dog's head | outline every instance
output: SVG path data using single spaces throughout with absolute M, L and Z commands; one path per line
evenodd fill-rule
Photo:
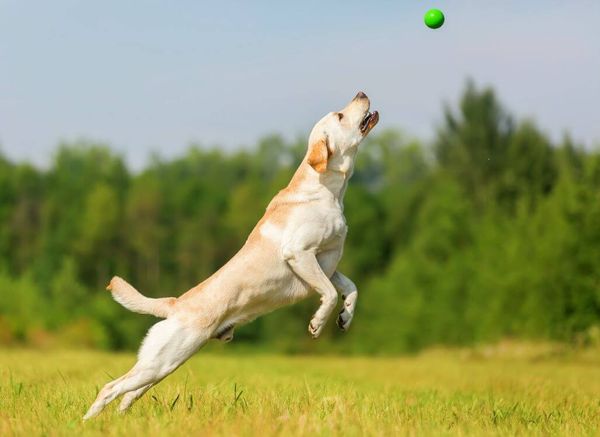
M 337 112 L 332 112 L 323 117 L 314 127 L 309 138 L 309 146 L 307 156 L 307 162 L 319 173 L 323 173 L 329 170 L 346 172 L 351 168 L 358 145 L 367 135 L 380 119 L 377 111 L 370 112 L 370 100 L 363 92 L 359 92 L 346 107 Z

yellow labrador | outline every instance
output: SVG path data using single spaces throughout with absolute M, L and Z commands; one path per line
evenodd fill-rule
M 107 404 L 124 394 L 119 410 L 124 411 L 150 388 L 175 370 L 212 337 L 229 342 L 233 337 L 234 327 L 252 320 L 261 315 L 305 298 L 314 291 L 321 296 L 321 304 L 308 325 L 309 332 L 315 338 L 319 336 L 328 318 L 336 306 L 339 292 L 344 302 L 336 324 L 343 330 L 349 329 L 358 296 L 355 284 L 336 269 L 342 254 L 347 228 L 343 210 L 343 200 L 359 144 L 380 119 L 377 112 L 369 112 L 370 100 L 360 91 L 343 110 L 327 114 L 314 127 L 310 135 L 307 153 L 288 186 L 277 194 L 239 252 L 216 273 L 178 298 L 146 298 L 120 277 L 114 277 L 108 287 L 116 301 L 132 311 L 164 318 L 150 329 L 140 348 L 137 362 L 129 372 L 104 386 L 83 418 L 88 419 L 100 413 Z

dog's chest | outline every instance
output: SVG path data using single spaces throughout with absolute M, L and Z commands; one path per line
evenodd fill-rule
M 333 213 L 328 215 L 322 223 L 322 234 L 321 242 L 319 245 L 319 252 L 326 251 L 338 248 L 342 249 L 347 232 L 347 226 L 345 218 L 341 211 L 336 211 Z
M 260 225 L 260 231 L 261 235 L 280 246 L 283 257 L 304 251 L 314 251 L 318 254 L 324 252 L 341 251 L 347 234 L 347 225 L 342 209 L 338 202 L 327 200 L 310 204 L 302 204 L 289 211 L 285 219 L 278 223 L 270 218 Z

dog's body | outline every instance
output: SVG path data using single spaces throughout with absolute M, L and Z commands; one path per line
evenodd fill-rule
M 130 310 L 165 318 L 150 329 L 139 352 L 138 362 L 127 374 L 107 384 L 100 392 L 84 418 L 88 419 L 100 413 L 105 406 L 120 395 L 125 394 L 119 410 L 125 410 L 151 387 L 175 370 L 209 339 L 232 340 L 235 326 L 248 322 L 263 314 L 305 298 L 315 291 L 321 296 L 321 304 L 309 324 L 309 331 L 314 338 L 318 337 L 337 302 L 337 292 L 343 296 L 344 304 L 337 321 L 340 328 L 345 331 L 351 323 L 357 298 L 356 285 L 336 269 L 342 254 L 347 228 L 343 212 L 343 197 L 352 172 L 359 143 L 378 122 L 378 112 L 369 113 L 369 99 L 362 91 L 342 111 L 330 113 L 316 124 L 310 136 L 308 153 L 287 187 L 277 194 L 239 252 L 213 275 L 178 298 L 149 299 L 143 296 L 121 278 L 113 278 L 108 287 L 117 301 Z

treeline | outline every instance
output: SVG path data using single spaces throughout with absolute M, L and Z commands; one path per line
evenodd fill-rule
M 496 340 L 505 336 L 585 342 L 598 335 L 600 324 L 600 152 L 576 145 L 567 137 L 556 145 L 530 120 L 514 120 L 491 91 L 468 84 L 457 108 L 446 107 L 434 140 L 427 146 L 396 131 L 376 131 L 362 146 L 345 202 L 349 234 L 340 270 L 357 282 L 360 295 L 354 325 L 346 335 L 338 333 L 332 319 L 322 341 L 312 342 L 305 329 L 317 303 L 317 298 L 274 313 L 237 330 L 235 343 L 289 352 L 342 350 L 363 353 L 390 353 L 414 350 L 433 344 L 459 345 Z M 177 296 L 215 271 L 240 247 L 273 195 L 286 185 L 305 150 L 305 140 L 289 143 L 276 135 L 261 140 L 255 148 L 230 153 L 193 147 L 183 157 L 168 161 L 156 158 L 140 174 L 129 171 L 121 157 L 102 144 L 62 144 L 48 170 L 0 158 L 0 344 L 79 345 L 114 349 L 135 348 L 153 318 L 128 313 L 102 290 L 113 274 L 120 274 L 148 296 Z

